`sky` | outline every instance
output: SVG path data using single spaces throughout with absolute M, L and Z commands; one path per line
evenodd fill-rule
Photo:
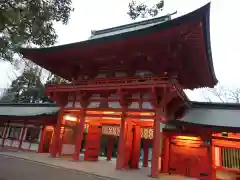
M 240 63 L 240 46 L 239 48 L 240 40 L 240 31 L 239 14 L 240 0 L 211 0 L 210 21 L 210 25 L 211 43 L 213 60 L 215 72 L 221 86 L 234 87 L 240 87 L 240 80 L 238 80 L 240 73 L 239 67 Z M 84 40 L 88 39 L 91 33 L 91 30 L 98 30 L 133 22 L 127 14 L 129 0 L 103 0 L 99 1 L 93 0 L 73 0 L 73 5 L 75 10 L 71 15 L 68 25 L 55 24 L 55 26 L 58 36 L 58 44 L 65 44 Z M 177 15 L 173 16 L 176 17 L 188 13 L 200 7 L 209 2 L 209 0 L 165 0 L 164 10 L 160 13 L 163 15 L 167 13 L 171 13 L 177 10 Z M 0 62 L 0 89 L 6 88 L 11 81 L 9 75 L 13 68 L 8 63 Z M 196 90 L 193 92 L 188 92 L 189 99 L 201 101 L 203 100 L 203 95 L 202 90 Z M 137 0 L 150 5 L 159 1 L 155 0 Z

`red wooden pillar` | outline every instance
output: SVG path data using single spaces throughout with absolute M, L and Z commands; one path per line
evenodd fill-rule
M 77 134 L 77 135 L 75 147 L 75 151 L 73 157 L 74 160 L 77 161 L 79 160 L 79 155 L 81 150 L 82 142 L 84 134 L 84 130 L 85 118 L 85 109 L 81 109 L 80 112 L 80 120 L 79 118 L 80 122 L 78 123 Z
M 141 137 L 140 128 L 139 126 L 135 126 L 133 136 L 133 142 L 132 149 L 133 147 L 132 151 L 131 164 L 131 168 L 136 169 L 140 168 L 139 167 L 140 152 L 141 150 Z
M 120 169 L 124 168 L 125 147 L 125 143 L 124 141 L 125 137 L 126 125 L 126 112 L 125 108 L 123 108 L 122 115 L 121 119 L 120 132 L 118 143 L 117 160 L 116 165 L 116 169 Z
M 124 156 L 124 168 L 129 168 L 129 163 L 131 159 L 132 148 L 133 138 L 133 123 L 131 119 L 128 119 L 127 122 L 126 126 L 126 130 L 124 142 L 125 146 L 124 145 L 125 150 L 123 151 L 125 151 Z
M 113 148 L 114 144 L 114 138 L 115 140 L 114 136 L 108 136 L 108 140 L 107 151 L 107 161 L 110 161 L 112 157 Z
M 160 120 L 162 115 L 161 111 L 163 111 L 159 108 L 156 108 L 156 117 L 154 121 L 154 125 L 153 140 L 152 154 L 151 167 L 151 176 L 153 177 L 157 177 L 159 175 L 160 171 L 161 160 L 160 155 L 160 147 L 161 143 L 160 142 L 161 138 L 160 136 L 162 135 L 160 131 Z
M 86 139 L 86 150 L 84 154 L 84 160 L 87 161 L 98 161 L 98 158 L 101 150 L 100 145 L 101 147 L 101 139 L 102 131 L 101 124 L 99 123 L 94 123 L 89 125 L 88 133 Z
M 148 162 L 149 156 L 148 158 L 149 152 L 149 140 L 145 139 L 143 141 L 143 167 L 148 167 Z
M 59 148 L 59 152 L 58 150 L 59 156 L 60 156 L 64 155 L 62 153 L 63 142 L 63 139 L 66 134 L 66 130 L 67 126 L 66 128 L 65 125 L 61 126 L 60 131 Z
M 9 122 L 8 121 L 5 127 L 3 136 L 2 141 L 2 142 L 1 146 L 4 147 L 4 143 L 7 136 L 9 126 Z
M 56 126 L 53 126 L 53 132 L 52 137 L 50 141 L 49 147 L 49 151 L 50 155 L 52 154 L 53 144 L 54 135 L 56 130 Z
M 162 158 L 163 156 L 162 165 L 162 172 L 164 173 L 168 173 L 169 159 L 169 145 L 170 147 L 169 137 L 165 135 L 164 136 L 163 150 L 163 154 Z
M 211 138 L 210 143 L 211 141 L 209 149 L 209 157 L 211 165 L 211 180 L 216 180 L 216 166 L 215 161 L 216 163 L 215 156 L 215 150 L 214 146 L 212 142 L 212 137 L 209 138 Z
M 53 140 L 51 146 L 50 150 L 51 149 L 50 153 L 51 157 L 56 158 L 58 151 L 59 153 L 60 143 L 60 135 L 62 123 L 62 121 L 64 113 L 64 109 L 62 106 L 59 111 L 58 116 L 57 124 L 54 130 Z
M 40 142 L 38 150 L 39 153 L 42 153 L 43 151 L 43 147 L 45 138 L 46 130 L 46 126 L 45 126 L 40 130 L 42 131 L 41 134 Z
M 24 121 L 24 125 L 19 139 L 20 140 L 19 144 L 18 149 L 21 149 L 22 144 L 23 140 L 26 130 L 26 124 Z

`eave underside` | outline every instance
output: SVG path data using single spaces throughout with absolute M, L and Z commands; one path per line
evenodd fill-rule
M 217 82 L 214 72 L 211 57 L 209 38 L 209 26 L 208 21 L 209 17 L 209 4 L 194 12 L 174 20 L 133 32 L 129 32 L 118 35 L 91 40 L 73 44 L 45 49 L 22 49 L 23 56 L 33 61 L 37 64 L 62 77 L 71 81 L 72 79 L 84 76 L 95 77 L 101 72 L 110 73 L 117 71 L 123 71 L 128 73 L 128 76 L 133 74 L 138 70 L 148 70 L 154 74 L 162 76 L 167 73 L 170 76 L 177 76 L 180 84 L 185 88 L 191 89 L 201 87 L 213 87 Z

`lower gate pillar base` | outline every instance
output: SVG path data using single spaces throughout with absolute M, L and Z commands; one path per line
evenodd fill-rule
M 86 140 L 86 150 L 84 154 L 84 161 L 98 161 L 98 159 L 100 152 L 101 133 L 102 131 L 100 126 L 92 125 L 91 124 L 88 130 L 88 134 Z

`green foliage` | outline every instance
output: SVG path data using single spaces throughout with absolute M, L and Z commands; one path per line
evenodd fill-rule
M 71 6 L 73 1 L 69 0 L 7 0 L 0 4 L 0 60 L 3 60 L 12 62 L 14 54 L 20 46 L 29 46 L 36 45 L 42 47 L 53 45 L 56 42 L 57 36 L 53 26 L 55 22 L 60 22 L 67 25 L 71 11 L 73 10 Z
M 23 72 L 22 75 L 13 80 L 11 85 L 5 92 L 2 98 L 1 97 L 1 102 L 10 103 L 34 103 L 51 102 L 48 98 L 44 96 L 44 86 L 41 81 L 40 77 L 37 75 L 33 69 L 30 69 Z
M 39 67 L 35 65 L 30 67 L 25 68 L 25 69 L 22 74 L 12 81 L 11 86 L 7 89 L 6 90 L 0 100 L 1 103 L 52 103 L 52 102 L 49 98 L 45 96 L 45 86 L 41 79 L 43 76 L 42 68 L 39 68 Z M 47 83 L 51 82 L 57 84 L 62 83 L 66 83 L 66 81 L 58 76 L 52 74 L 48 76 L 46 84 Z
M 134 20 L 138 18 L 138 17 L 142 17 L 143 18 L 149 15 L 153 17 L 158 15 L 159 11 L 161 11 L 164 5 L 164 1 L 163 0 L 159 0 L 159 2 L 154 5 L 155 6 L 149 7 L 145 4 L 143 3 L 137 3 L 136 0 L 132 0 L 131 4 L 130 2 L 129 5 L 129 9 L 128 14 L 130 17 L 130 18 Z
M 68 81 L 64 79 L 57 75 L 51 74 L 48 78 L 46 82 L 46 84 L 65 84 L 70 83 Z

